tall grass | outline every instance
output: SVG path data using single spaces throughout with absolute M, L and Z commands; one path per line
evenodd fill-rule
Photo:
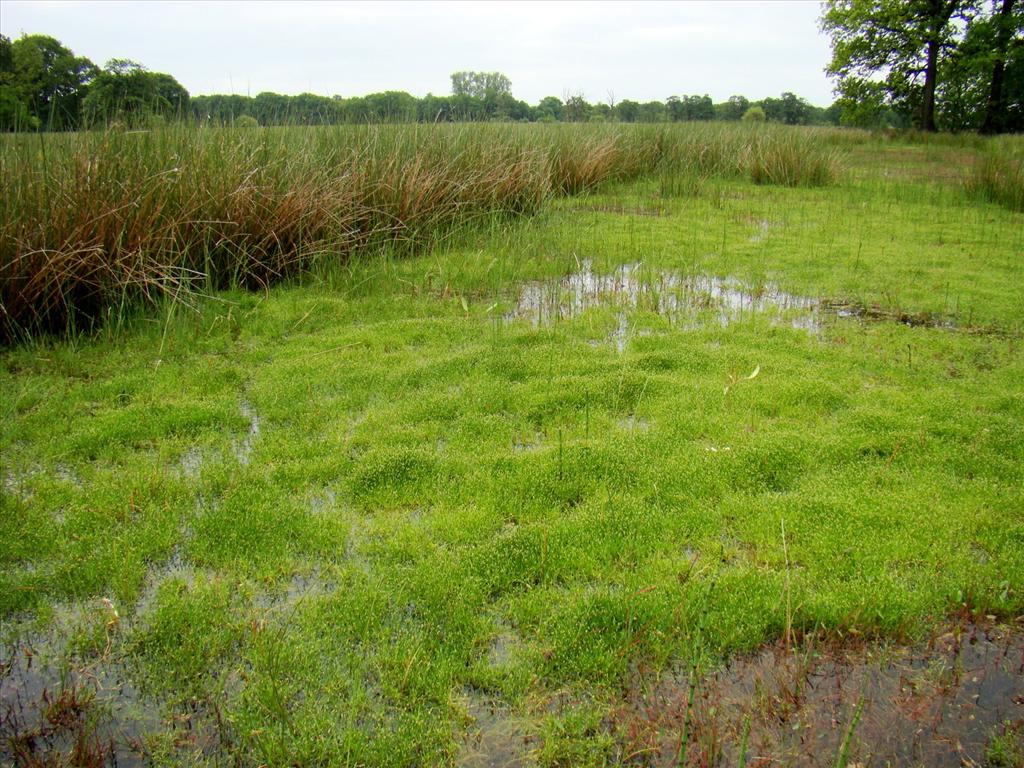
M 1000 204 L 1014 211 L 1024 211 L 1024 138 L 1005 136 L 992 141 L 973 169 L 972 174 L 968 181 L 968 188 L 977 197 Z
M 532 215 L 550 195 L 578 193 L 608 180 L 625 180 L 665 170 L 729 175 L 746 174 L 759 183 L 824 184 L 834 170 L 834 152 L 797 131 L 718 127 L 443 125 L 252 129 L 171 127 L 148 131 L 6 136 L 0 145 L 0 171 L 5 181 L 0 197 L 0 342 L 39 332 L 93 325 L 110 310 L 231 285 L 259 287 L 330 261 L 344 261 L 369 248 L 386 247 L 405 252 L 480 217 Z
M 839 157 L 833 137 L 811 130 L 759 125 L 707 125 L 702 132 L 684 134 L 667 145 L 661 163 L 661 189 L 663 195 L 690 194 L 699 184 L 686 183 L 687 179 L 703 180 L 710 177 L 747 178 L 758 184 L 777 184 L 789 186 L 817 186 L 832 183 L 838 175 Z

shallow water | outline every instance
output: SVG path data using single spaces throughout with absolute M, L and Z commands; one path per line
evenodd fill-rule
M 240 406 L 241 415 L 249 421 L 248 431 L 244 438 L 235 446 L 235 455 L 240 464 L 244 466 L 248 465 L 253 449 L 255 440 L 259 436 L 261 429 L 261 424 L 259 415 L 255 408 L 247 401 L 243 400 Z
M 63 765 L 66 758 L 76 752 L 94 760 L 94 764 L 140 766 L 145 764 L 143 740 L 145 734 L 157 729 L 161 722 L 157 708 L 140 695 L 122 664 L 101 658 L 69 665 L 60 649 L 60 636 L 37 635 L 29 639 L 16 642 L 0 651 L 0 763 Z M 77 614 L 88 610 L 107 611 L 98 600 L 77 610 Z
M 519 720 L 515 718 L 503 702 L 475 688 L 467 687 L 462 690 L 462 700 L 470 721 L 456 761 L 458 766 L 465 768 L 517 768 L 534 765 L 530 755 L 531 740 Z
M 734 277 L 699 275 L 685 276 L 674 272 L 649 269 L 638 263 L 622 265 L 608 274 L 596 273 L 591 260 L 583 260 L 578 269 L 558 280 L 528 282 L 521 287 L 514 308 L 505 314 L 505 320 L 527 319 L 537 328 L 576 317 L 595 307 L 609 307 L 617 310 L 616 325 L 608 339 L 619 353 L 625 352 L 630 338 L 628 311 L 638 309 L 653 311 L 666 318 L 676 327 L 694 330 L 710 320 L 724 327 L 755 315 L 767 316 L 774 322 L 817 334 L 837 318 L 898 322 L 906 325 L 955 329 L 957 325 L 948 317 L 883 309 L 854 302 L 797 295 L 784 291 L 772 282 L 751 286 Z M 763 221 L 759 233 L 767 230 L 767 224 Z
M 724 327 L 752 313 L 773 313 L 781 319 L 788 317 L 794 326 L 817 332 L 820 325 L 813 317 L 820 304 L 818 300 L 787 293 L 770 283 L 751 290 L 737 279 L 709 276 L 683 276 L 671 272 L 646 269 L 640 264 L 626 264 L 606 275 L 595 272 L 591 261 L 584 260 L 578 270 L 557 281 L 529 282 L 522 286 L 514 308 L 505 315 L 506 319 L 529 319 L 534 327 L 546 326 L 563 319 L 571 319 L 597 306 L 612 307 L 620 310 L 611 339 L 619 352 L 624 351 L 628 338 L 628 310 L 641 308 L 653 311 L 680 325 L 695 325 L 708 311 Z
M 749 718 L 748 765 L 834 766 L 843 739 L 852 728 L 855 710 L 862 702 L 862 713 L 850 739 L 849 764 L 943 766 L 981 765 L 991 737 L 1002 722 L 1024 718 L 1024 633 L 1010 628 L 970 624 L 956 627 L 929 642 L 913 648 L 829 643 L 816 648 L 812 642 L 788 651 L 780 647 L 766 649 L 754 656 L 738 659 L 719 672 L 701 680 L 691 717 L 690 760 L 718 758 L 724 766 L 737 764 L 744 720 Z M 635 762 L 644 765 L 676 765 L 689 687 L 686 673 L 638 682 L 631 700 L 618 717 L 619 731 L 627 735 L 626 753 L 643 753 Z

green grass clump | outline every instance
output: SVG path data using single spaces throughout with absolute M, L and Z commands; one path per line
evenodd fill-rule
M 497 153 L 458 133 L 265 133 L 282 152 L 281 167 L 331 177 L 287 152 L 293 140 L 320 156 L 348 157 L 336 143 L 348 135 L 389 188 L 375 188 L 380 208 L 403 205 L 414 236 L 384 232 L 340 266 L 261 292 L 234 289 L 192 294 L 193 310 L 171 303 L 97 337 L 39 338 L 0 351 L 0 649 L 20 643 L 58 660 L 46 683 L 70 667 L 104 682 L 96 695 L 114 733 L 139 733 L 153 764 L 458 765 L 472 746 L 541 766 L 627 763 L 623 733 L 638 677 L 689 669 L 714 674 L 723 660 L 793 636 L 921 638 L 966 612 L 1012 619 L 1024 611 L 1024 529 L 1020 517 L 1024 455 L 1022 215 L 974 199 L 945 171 L 966 158 L 958 147 L 852 143 L 842 185 L 755 184 L 729 148 L 786 140 L 787 132 L 704 133 L 707 128 L 478 126 L 482 136 L 539 174 L 540 214 L 529 220 L 498 214 L 481 201 L 476 225 L 433 239 L 435 206 L 417 204 L 414 190 L 453 190 L 427 172 L 463 140 L 463 162 Z M 704 192 L 666 196 L 660 175 L 667 156 L 686 179 L 687 151 L 703 146 Z M 580 194 L 554 200 L 552 164 L 578 143 L 601 155 L 601 172 L 559 166 Z M 879 311 L 855 318 L 808 306 L 818 297 Z M 292 178 L 275 170 L 259 184 L 287 201 Z M 565 304 L 542 320 L 529 300 L 539 295 Z M 153 716 L 122 730 L 133 698 Z M 715 297 L 691 287 L 713 280 L 738 292 Z M 751 308 L 754 297 L 790 303 L 776 313 Z M 938 317 L 944 324 L 897 322 L 902 317 Z M 224 130 L 207 141 L 248 142 Z M 3 696 L 23 673 L 13 666 Z
M 679 141 L 667 142 L 660 164 L 662 194 L 666 196 L 689 196 L 699 192 L 702 182 L 712 177 L 729 178 L 748 178 L 755 183 L 788 186 L 821 186 L 833 183 L 838 179 L 839 157 L 833 141 L 816 131 L 757 125 L 719 126 L 709 124 L 681 136 Z
M 787 186 L 823 186 L 834 182 L 838 175 L 838 157 L 835 150 L 823 145 L 814 135 L 791 132 L 774 132 L 759 136 L 744 163 L 752 181 L 758 184 L 773 184 Z
M 1014 211 L 1024 211 L 1024 140 L 1017 137 L 999 137 L 988 147 L 974 167 L 973 172 L 968 181 L 968 187 L 975 196 L 1000 204 Z

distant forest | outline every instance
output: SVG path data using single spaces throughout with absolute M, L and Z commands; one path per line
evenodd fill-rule
M 457 122 L 496 121 L 527 122 L 665 122 L 699 120 L 763 120 L 792 124 L 839 124 L 839 107 L 820 108 L 791 93 L 755 101 L 739 94 L 717 104 L 707 95 L 671 96 L 664 101 L 639 102 L 627 99 L 592 104 L 581 94 L 545 97 L 535 106 L 513 97 L 511 81 L 502 73 L 458 72 L 453 74 L 451 95 L 416 97 L 402 90 L 348 97 L 305 93 L 293 96 L 264 92 L 252 97 L 234 94 L 192 96 L 172 75 L 148 71 L 141 63 L 113 58 L 102 68 L 75 54 L 52 36 L 26 35 L 15 41 L 0 35 L 0 126 L 3 130 L 30 129 L 70 130 L 115 122 L 133 126 L 158 121 L 185 119 L 222 125 L 323 125 L 392 122 Z

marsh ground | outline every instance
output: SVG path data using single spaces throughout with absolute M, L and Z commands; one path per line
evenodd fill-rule
M 592 765 L 677 761 L 684 728 L 693 765 L 739 759 L 737 723 L 750 722 L 751 766 L 758 759 L 886 764 L 869 728 L 852 727 L 858 701 L 872 721 L 871 674 L 843 674 L 852 636 L 877 670 L 893 660 L 879 649 L 913 647 L 982 616 L 1009 682 L 997 719 L 966 721 L 961 756 L 980 763 L 1020 749 L 1020 640 L 1009 626 L 1024 612 L 1024 215 L 968 197 L 961 184 L 973 152 L 958 146 L 869 143 L 846 150 L 842 179 L 831 187 L 791 188 L 712 178 L 675 184 L 654 177 L 554 201 L 532 219 L 466 231 L 414 258 L 366 257 L 318 278 L 262 293 L 226 292 L 165 308 L 96 338 L 24 344 L 0 356 L 3 470 L 0 570 L 3 760 L 147 760 L 157 764 Z M 785 707 L 787 691 L 828 664 L 849 686 L 823 740 L 794 748 L 749 708 L 715 731 L 718 676 L 767 644 L 784 644 L 772 674 L 804 659 L 799 673 L 762 686 L 761 710 Z M 946 667 L 924 664 L 926 678 L 940 688 Z M 799 723 L 803 698 L 787 710 Z

